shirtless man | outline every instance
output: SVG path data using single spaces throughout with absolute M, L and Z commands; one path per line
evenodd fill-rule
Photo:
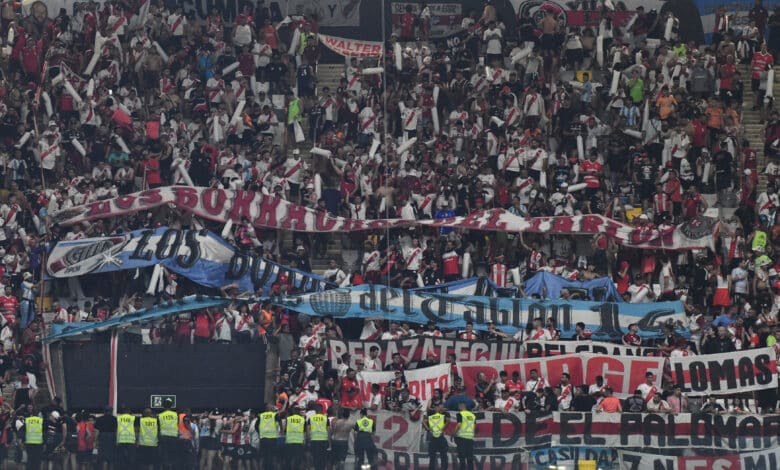
M 558 32 L 558 22 L 553 11 L 547 10 L 541 21 L 542 34 L 540 44 L 544 60 L 544 69 L 545 77 L 549 75 L 558 59 L 559 47 L 557 34 Z
M 331 429 L 331 439 L 333 456 L 336 470 L 343 470 L 348 450 L 348 443 L 351 431 L 354 425 L 354 420 L 350 418 L 350 411 L 345 409 L 341 409 L 339 417 L 333 421 Z

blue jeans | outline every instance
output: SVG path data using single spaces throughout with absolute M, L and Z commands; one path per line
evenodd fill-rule
M 26 300 L 22 300 L 20 307 L 20 317 L 21 329 L 23 330 L 34 320 L 35 316 L 35 310 L 34 301 Z

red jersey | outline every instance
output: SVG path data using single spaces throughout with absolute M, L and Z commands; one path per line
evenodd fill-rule
M 706 140 L 708 130 L 706 124 L 701 122 L 698 120 L 693 120 L 693 127 L 694 129 L 692 143 L 694 147 L 704 147 Z
M 774 62 L 772 54 L 768 53 L 763 53 L 760 51 L 753 53 L 752 62 L 752 69 L 751 78 L 756 80 L 760 79 L 760 74 L 766 70 L 766 66 L 768 65 L 772 66 Z
M 194 333 L 196 337 L 208 338 L 211 336 L 211 332 L 212 326 L 211 319 L 205 314 L 200 314 L 196 316 L 195 323 L 195 329 Z
M 7 318 L 15 316 L 17 309 L 19 305 L 19 301 L 16 297 L 12 295 L 8 296 L 2 295 L 4 296 L 0 296 L 0 313 Z
M 443 275 L 456 275 L 459 273 L 459 269 L 458 262 L 459 258 L 456 252 L 452 251 L 443 254 Z
M 595 173 L 595 175 L 588 175 L 584 176 L 583 180 L 587 185 L 588 188 L 599 188 L 600 185 L 599 178 L 597 175 L 601 173 L 603 165 L 596 161 L 585 160 L 580 163 L 580 170 L 584 173 Z
M 274 50 L 278 48 L 277 36 L 275 27 L 271 25 L 267 25 L 262 28 L 261 32 L 266 43 Z
M 401 19 L 400 32 L 400 38 L 410 38 L 414 37 L 414 24 L 416 16 L 412 13 L 404 13 Z
M 725 64 L 721 67 L 720 74 L 720 89 L 725 90 L 732 90 L 732 79 L 736 71 L 736 64 Z
M 623 336 L 623 342 L 626 344 L 633 346 L 641 346 L 641 339 L 638 335 L 630 333 L 627 333 L 627 334 Z
M 355 409 L 362 407 L 362 403 L 359 385 L 356 379 L 351 379 L 348 377 L 343 377 L 341 380 L 341 401 L 340 403 L 341 407 Z

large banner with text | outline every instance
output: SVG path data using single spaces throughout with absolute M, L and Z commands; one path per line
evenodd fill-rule
M 551 444 L 555 446 L 582 446 L 656 448 L 710 448 L 731 451 L 748 451 L 774 448 L 780 443 L 780 415 L 726 415 L 706 413 L 687 414 L 651 413 L 607 413 L 555 412 Z
M 596 383 L 596 376 L 602 376 L 606 385 L 613 389 L 615 396 L 622 397 L 630 397 L 640 384 L 645 383 L 645 377 L 648 372 L 655 374 L 655 384 L 660 390 L 662 373 L 665 359 L 661 357 L 647 357 L 613 356 L 583 353 L 583 354 L 557 356 L 515 360 L 467 363 L 457 363 L 457 370 L 467 390 L 474 390 L 480 373 L 484 373 L 486 380 L 498 379 L 500 372 L 506 372 L 508 377 L 512 377 L 516 371 L 521 381 L 526 384 L 530 377 L 531 371 L 535 370 L 545 386 L 557 386 L 564 371 L 569 374 L 571 384 L 589 384 Z
M 711 456 L 670 456 L 624 451 L 619 451 L 620 470 L 637 470 L 652 469 L 675 470 L 772 470 L 780 468 L 780 448 L 755 452 L 748 452 L 736 454 Z
M 331 339 L 327 342 L 327 356 L 334 366 L 341 361 L 344 354 L 349 354 L 349 367 L 355 368 L 358 360 L 365 360 L 371 357 L 372 350 L 377 350 L 374 360 L 378 360 L 381 368 L 390 363 L 394 354 L 400 354 L 408 360 L 411 365 L 423 360 L 441 363 L 448 362 L 450 355 L 454 355 L 455 361 L 460 362 L 497 361 L 587 353 L 617 356 L 655 356 L 658 352 L 656 348 L 633 347 L 598 341 L 527 341 L 523 343 L 509 340 L 505 341 L 492 341 L 488 340 L 474 341 L 424 335 L 395 340 L 353 340 Z
M 316 293 L 273 299 L 278 305 L 303 313 L 315 316 L 331 315 L 335 318 L 370 318 L 381 317 L 387 320 L 403 322 L 426 323 L 431 321 L 441 328 L 456 329 L 465 327 L 468 322 L 472 322 L 475 329 L 485 330 L 490 321 L 500 330 L 509 334 L 529 330 L 534 318 L 553 318 L 563 337 L 573 337 L 576 323 L 582 322 L 591 330 L 593 339 L 620 339 L 628 330 L 629 325 L 637 324 L 640 336 L 651 338 L 663 336 L 662 326 L 668 323 L 675 325 L 678 333 L 684 336 L 690 336 L 689 328 L 685 327 L 686 317 L 682 303 L 678 301 L 638 304 L 580 301 L 545 301 L 530 299 L 482 297 L 412 291 L 377 285 L 361 285 L 352 287 L 333 289 Z M 520 338 L 526 340 L 525 334 L 521 333 Z
M 51 248 L 46 265 L 46 275 L 52 278 L 63 278 L 154 266 L 158 264 L 201 285 L 218 288 L 234 283 L 243 292 L 254 292 L 261 287 L 266 295 L 274 284 L 282 278 L 286 284 L 305 291 L 317 291 L 333 285 L 320 276 L 290 268 L 250 253 L 239 251 L 212 232 L 206 230 L 196 231 L 161 227 L 154 230 L 138 230 L 120 235 L 58 242 Z
M 729 394 L 777 388 L 778 381 L 777 376 L 776 353 L 772 347 L 749 349 L 734 353 L 712 354 L 695 356 L 671 357 L 669 361 L 675 385 L 679 386 L 685 394 L 697 396 L 715 394 Z
M 404 379 L 403 384 L 409 391 L 410 396 L 417 398 L 420 402 L 423 410 L 427 408 L 427 404 L 433 396 L 434 391 L 439 388 L 444 394 L 449 390 L 450 382 L 450 367 L 447 363 L 419 369 L 407 370 L 403 372 Z M 364 403 L 369 403 L 372 385 L 378 385 L 380 390 L 384 391 L 387 385 L 396 379 L 394 371 L 364 371 L 357 374 L 357 380 L 359 385 L 360 393 Z
M 294 204 L 279 198 L 251 191 L 181 186 L 168 186 L 134 193 L 62 210 L 52 214 L 52 221 L 63 225 L 109 217 L 114 217 L 167 205 L 173 206 L 209 220 L 240 223 L 245 219 L 259 227 L 307 232 L 349 232 L 415 225 L 458 228 L 489 231 L 584 235 L 606 234 L 619 244 L 636 248 L 665 249 L 693 249 L 714 248 L 714 237 L 718 227 L 715 219 L 699 218 L 680 225 L 663 228 L 636 227 L 598 215 L 523 218 L 502 209 L 494 209 L 474 212 L 466 216 L 428 220 L 381 219 L 370 220 L 354 219 L 331 216 L 326 212 Z

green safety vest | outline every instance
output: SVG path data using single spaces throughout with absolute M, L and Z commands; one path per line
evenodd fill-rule
M 25 444 L 34 444 L 39 445 L 43 444 L 43 419 L 37 416 L 32 416 L 25 418 Z
M 285 444 L 303 444 L 304 440 L 305 424 L 305 418 L 298 415 L 293 415 L 287 418 L 286 434 L 285 439 Z
M 122 414 L 117 417 L 117 427 L 116 444 L 136 444 L 136 439 L 134 427 L 135 421 L 135 416 L 128 414 Z
M 259 435 L 261 439 L 276 439 L 278 436 L 276 421 L 276 412 L 270 411 L 259 414 Z
M 461 421 L 458 428 L 457 433 L 457 437 L 473 440 L 475 433 L 475 415 L 468 411 L 460 411 Z
M 363 417 L 357 421 L 358 431 L 360 432 L 373 433 L 373 420 L 367 417 Z
M 165 411 L 160 413 L 158 417 L 160 424 L 160 435 L 166 437 L 178 437 L 178 415 L 173 411 Z
M 434 413 L 428 417 L 428 426 L 432 437 L 437 438 L 442 436 L 444 430 L 445 424 L 444 415 L 440 413 Z
M 755 251 L 758 247 L 763 250 L 766 246 L 767 242 L 767 233 L 761 230 L 756 230 L 754 237 L 752 241 L 751 249 Z
M 156 418 L 150 417 L 142 417 L 140 421 L 139 445 L 142 446 L 156 447 L 158 444 L 158 422 Z
M 309 40 L 313 39 L 315 35 L 312 33 L 307 33 L 305 32 L 300 35 L 299 47 L 298 50 L 298 55 L 302 55 L 304 52 L 307 46 L 308 46 Z
M 326 415 L 322 414 L 315 414 L 309 418 L 310 424 L 310 437 L 311 441 L 328 441 L 328 419 Z

